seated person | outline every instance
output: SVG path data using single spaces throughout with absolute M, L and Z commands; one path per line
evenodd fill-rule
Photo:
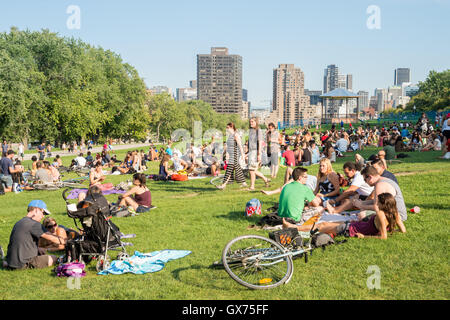
M 305 201 L 312 202 L 315 198 L 314 194 L 310 188 L 305 185 L 308 176 L 305 168 L 298 167 L 293 170 L 292 175 L 293 181 L 285 186 L 282 190 L 279 199 L 278 216 L 286 218 L 290 218 L 295 221 L 304 222 L 313 215 L 323 212 L 323 208 L 321 207 L 311 208 L 304 212 L 305 205 Z
M 31 175 L 34 177 L 37 170 L 37 169 L 36 165 L 38 161 L 37 157 L 33 155 L 31 159 L 32 160 L 32 164 Z
M 345 136 L 343 133 L 340 135 L 340 139 L 336 141 L 336 145 L 335 146 L 337 151 L 338 151 L 342 154 L 344 154 L 348 149 L 348 142 L 345 138 Z
M 396 159 L 396 155 L 395 146 L 394 148 L 395 141 L 391 139 L 390 139 L 385 146 L 384 145 L 383 151 L 385 151 L 385 160 L 392 160 Z
M 57 237 L 58 237 L 64 241 L 64 243 L 55 243 L 43 238 L 39 238 L 38 247 L 49 252 L 64 250 L 65 248 L 65 242 L 67 241 L 68 237 L 65 229 L 59 226 L 54 218 L 46 217 L 42 224 L 44 229 L 49 233 Z
M 316 188 L 314 192 L 316 195 L 315 199 L 312 201 L 312 205 L 317 207 L 322 205 L 325 206 L 327 200 L 334 199 L 340 194 L 340 190 L 339 177 L 332 167 L 331 162 L 328 158 L 322 158 L 319 163 L 320 164 Z
M 133 187 L 123 195 L 119 196 L 120 204 L 118 205 L 123 206 L 131 207 L 137 213 L 143 213 L 149 211 L 152 207 L 151 193 L 146 184 L 146 178 L 145 174 L 141 173 L 137 173 L 133 175 Z
M 50 171 L 45 168 L 43 163 L 44 162 L 40 161 L 36 163 L 37 170 L 35 176 L 36 179 L 45 184 L 50 184 L 54 182 L 53 177 L 50 172 Z
M 310 188 L 313 193 L 316 188 L 317 184 L 317 178 L 316 176 L 310 175 L 308 173 L 307 178 L 305 185 Z M 292 178 L 292 173 L 287 183 L 286 182 L 283 186 L 271 191 L 269 191 L 261 190 L 262 193 L 266 195 L 272 195 L 276 194 L 281 193 L 282 189 L 288 184 L 294 181 Z
M 50 214 L 45 203 L 41 200 L 34 200 L 29 203 L 27 210 L 27 215 L 16 223 L 13 228 L 10 237 L 6 258 L 3 262 L 3 267 L 13 270 L 37 268 L 45 268 L 53 265 L 58 260 L 56 256 L 40 254 L 38 246 L 39 239 L 42 238 L 51 242 L 56 245 L 65 245 L 65 240 L 48 232 L 44 232 L 40 223 L 44 215 Z
M 97 162 L 94 168 L 92 168 L 89 175 L 90 187 L 94 186 L 95 185 L 101 185 L 104 181 L 106 178 L 104 174 L 103 173 L 103 167 L 101 163 Z
M 436 134 L 432 134 L 431 137 L 426 145 L 422 150 L 423 151 L 441 151 L 442 147 L 442 144 L 440 140 L 437 136 Z
M 94 162 L 94 159 L 90 151 L 88 151 L 87 154 L 86 158 L 85 156 L 86 162 L 89 166 L 90 165 Z
M 15 163 L 14 164 L 14 169 L 16 172 L 11 174 L 13 182 L 18 184 L 21 185 L 25 184 L 24 177 L 24 168 L 22 165 L 21 161 L 17 159 Z
M 371 162 L 371 164 L 377 171 L 380 175 L 382 177 L 390 179 L 399 184 L 397 179 L 394 174 L 386 170 L 385 164 L 381 159 L 377 158 Z
M 63 166 L 62 161 L 60 157 L 60 155 L 56 155 L 54 160 L 52 164 L 53 167 L 58 168 Z
M 311 139 L 313 140 L 310 140 L 309 144 L 311 152 L 311 164 L 315 164 L 319 162 L 320 160 L 320 153 L 319 149 L 316 144 L 315 140 Z
M 331 199 L 327 202 L 326 207 L 327 211 L 332 214 L 340 213 L 349 207 L 352 207 L 352 200 L 355 199 L 367 200 L 372 193 L 374 189 L 373 187 L 368 185 L 364 180 L 361 174 L 357 169 L 355 164 L 352 162 L 346 162 L 343 167 L 345 175 L 352 181 L 350 186 L 341 194 L 335 199 Z M 336 207 L 333 207 L 334 204 L 340 204 Z
M 171 158 L 170 155 L 166 154 L 167 155 L 164 155 L 161 162 L 160 161 L 159 171 L 159 175 L 160 179 L 167 180 L 172 173 L 169 169 L 169 162 Z
M 43 161 L 44 170 L 45 168 L 51 176 L 53 180 L 53 182 L 59 181 L 60 175 L 59 171 L 54 167 L 50 165 L 51 164 L 47 161 Z
M 85 158 L 83 157 L 83 153 L 80 153 L 79 156 L 78 156 L 74 159 L 76 164 L 77 164 L 78 167 L 82 167 L 81 168 L 86 166 L 86 162 L 87 162 Z
M 316 225 L 319 231 L 325 233 L 340 236 L 342 235 L 351 237 L 387 239 L 388 231 L 391 235 L 395 230 L 397 226 L 400 230 L 400 232 L 405 233 L 406 229 L 397 210 L 397 205 L 394 196 L 389 193 L 383 193 L 377 196 L 378 209 L 375 214 L 360 221 L 334 222 L 322 222 Z M 299 226 L 287 222 L 283 219 L 283 228 L 296 228 L 300 231 L 310 231 L 311 226 Z

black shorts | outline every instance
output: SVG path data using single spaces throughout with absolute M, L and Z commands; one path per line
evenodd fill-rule
M 450 139 L 450 130 L 445 130 L 444 132 L 443 130 L 443 135 L 448 139 Z

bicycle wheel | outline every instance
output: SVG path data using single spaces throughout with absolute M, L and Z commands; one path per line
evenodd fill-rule
M 63 186 L 64 187 L 73 188 L 82 189 L 86 189 L 87 187 L 87 186 L 80 183 L 74 182 L 62 182 Z
M 32 187 L 37 190 L 43 190 L 50 191 L 59 190 L 60 186 L 53 184 L 33 184 Z
M 225 269 L 232 279 L 244 286 L 251 289 L 269 289 L 277 287 L 290 280 L 293 272 L 293 263 L 291 255 L 285 255 L 285 249 L 280 245 L 270 239 L 261 236 L 253 235 L 244 235 L 231 240 L 225 247 L 222 255 L 222 259 Z

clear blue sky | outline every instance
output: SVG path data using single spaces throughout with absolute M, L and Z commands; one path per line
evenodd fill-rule
M 411 67 L 412 82 L 424 81 L 430 70 L 441 71 L 450 68 L 450 0 L 278 0 L 229 0 L 225 1 L 203 0 L 174 0 L 170 1 L 136 0 L 123 1 L 87 0 L 53 0 L 29 1 L 17 0 L 0 3 L 0 32 L 9 32 L 11 25 L 20 29 L 39 30 L 46 28 L 63 36 L 79 38 L 88 43 L 115 51 L 127 62 L 136 67 L 148 86 L 165 85 L 174 88 L 188 86 L 188 81 L 196 78 L 196 54 L 209 53 L 212 46 L 227 46 L 232 54 L 240 54 L 243 58 L 243 86 L 249 90 L 249 98 L 254 106 L 265 106 L 272 97 L 272 70 L 280 63 L 293 63 L 305 72 L 305 88 L 323 90 L 323 69 L 330 64 L 337 64 L 343 74 L 352 73 L 354 91 L 365 90 L 372 94 L 375 88 L 393 85 L 394 69 L 398 67 Z M 67 28 L 66 23 L 70 15 L 66 11 L 69 5 L 78 5 L 81 11 L 81 26 L 79 30 Z M 368 29 L 367 20 L 373 16 L 365 11 L 371 4 L 380 8 L 380 29 Z

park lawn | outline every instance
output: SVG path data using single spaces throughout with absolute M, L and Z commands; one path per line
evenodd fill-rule
M 258 192 L 241 191 L 237 185 L 231 185 L 224 191 L 217 190 L 205 179 L 182 182 L 149 182 L 153 203 L 159 208 L 136 217 L 112 219 L 124 233 L 135 233 L 134 247 L 128 247 L 128 252 L 149 252 L 167 249 L 190 250 L 191 254 L 178 260 L 170 261 L 160 272 L 143 275 L 96 275 L 94 262 L 87 266 L 87 276 L 81 279 L 81 288 L 75 291 L 68 288 L 67 279 L 55 277 L 52 269 L 16 271 L 0 270 L 0 299 L 83 299 L 108 299 L 221 300 L 226 299 L 253 300 L 257 299 L 286 300 L 327 299 L 449 299 L 448 215 L 450 208 L 448 198 L 450 175 L 450 162 L 438 158 L 440 152 L 408 153 L 409 157 L 391 165 L 388 169 L 397 174 L 408 210 L 417 204 L 421 209 L 420 214 L 410 214 L 406 223 L 407 234 L 394 234 L 386 241 L 375 239 L 349 239 L 347 243 L 321 250 L 316 250 L 306 265 L 302 259 L 294 260 L 294 275 L 289 283 L 273 290 L 263 291 L 253 291 L 239 285 L 230 278 L 224 270 L 210 268 L 211 263 L 220 259 L 222 250 L 228 241 L 237 236 L 245 234 L 268 235 L 267 231 L 246 230 L 247 226 L 256 222 L 259 217 L 245 218 L 244 213 L 245 203 L 252 198 L 261 199 L 264 211 L 278 201 L 278 196 L 266 196 Z M 34 191 L 0 196 L 0 244 L 6 249 L 13 224 L 25 215 L 26 207 L 30 200 L 39 198 L 45 201 L 57 222 L 69 227 L 74 227 L 74 221 L 67 217 L 61 191 Z M 369 290 L 366 282 L 371 275 L 366 272 L 370 266 L 377 266 L 381 273 L 380 289 Z M 336 171 L 343 172 L 342 165 L 345 161 L 354 161 L 354 153 L 348 153 L 333 165 Z M 117 183 L 131 178 L 131 176 L 108 176 L 106 182 Z M 281 186 L 285 171 L 281 168 L 277 180 L 271 183 L 273 187 Z M 147 173 L 158 173 L 158 163 L 151 163 Z M 377 151 L 375 147 L 360 152 L 366 158 Z M 308 173 L 317 175 L 318 165 L 308 167 Z M 258 179 L 256 188 L 263 188 L 263 183 Z M 111 195 L 107 199 L 114 202 L 118 197 Z M 121 159 L 126 151 L 118 151 L 117 154 Z

